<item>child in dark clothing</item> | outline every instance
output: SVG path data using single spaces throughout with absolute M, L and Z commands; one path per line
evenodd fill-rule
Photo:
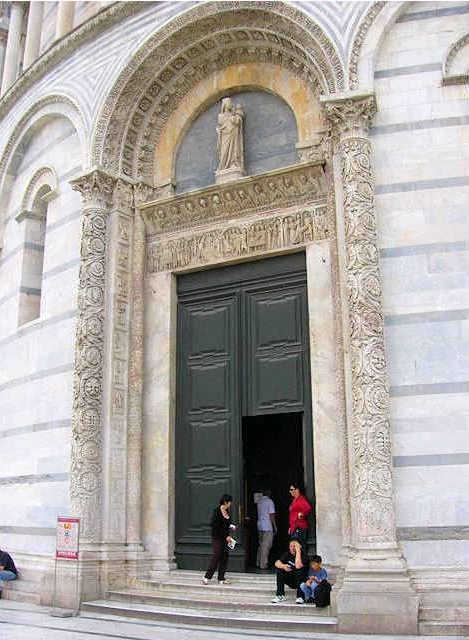
M 314 598 L 314 592 L 317 587 L 323 580 L 327 580 L 327 571 L 322 566 L 322 558 L 318 555 L 313 555 L 310 561 L 310 567 L 308 571 L 308 577 L 305 582 L 301 583 L 300 588 L 303 593 L 303 597 L 298 597 L 296 601 L 299 605 L 305 602 L 312 602 Z

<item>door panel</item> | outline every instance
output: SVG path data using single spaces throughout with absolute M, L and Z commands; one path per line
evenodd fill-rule
M 209 524 L 211 513 L 222 493 L 231 493 L 239 501 L 239 469 L 237 452 L 239 448 L 238 326 L 239 302 L 237 294 L 223 297 L 181 301 L 179 305 L 178 322 L 179 349 L 176 450 L 176 507 L 176 553 L 179 566 L 183 568 L 199 568 L 204 565 L 211 548 Z
M 306 293 L 304 285 L 289 285 L 283 282 L 274 284 L 259 291 L 247 291 L 245 295 L 245 308 L 246 360 L 248 371 L 248 384 L 245 385 L 246 393 L 245 415 L 259 415 L 265 413 L 294 412 L 303 411 L 305 402 L 305 376 L 307 372 L 305 367 L 306 347 L 304 331 L 304 317 Z

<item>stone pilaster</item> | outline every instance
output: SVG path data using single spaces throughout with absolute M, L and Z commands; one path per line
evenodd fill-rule
M 103 398 L 104 416 L 103 430 L 105 439 L 104 456 L 104 542 L 126 544 L 126 527 L 127 513 L 126 504 L 127 482 L 127 427 L 129 360 L 131 279 L 131 257 L 133 210 L 133 185 L 121 179 L 116 179 L 109 216 L 106 286 L 105 359 L 104 394 Z
M 41 1 L 36 0 L 33 2 L 29 2 L 29 11 L 23 63 L 23 69 L 25 70 L 38 58 L 40 48 L 44 3 Z
M 74 25 L 75 5 L 75 1 L 66 1 L 60 0 L 58 3 L 55 39 L 57 40 L 63 37 L 73 29 Z
M 134 186 L 134 195 L 135 211 L 132 250 L 132 264 L 131 287 L 132 292 L 129 369 L 128 423 L 127 440 L 127 545 L 139 545 L 141 541 L 142 481 L 142 413 L 143 383 L 143 345 L 144 323 L 144 300 L 143 289 L 145 262 L 145 228 L 143 219 L 137 207 L 150 199 L 154 192 L 153 187 L 140 183 Z
M 24 17 L 24 2 L 11 2 L 11 12 L 8 33 L 8 37 L 6 49 L 1 90 L 2 96 L 15 81 L 19 70 L 20 54 L 20 43 Z
M 72 425 L 71 480 L 70 492 L 72 513 L 81 518 L 81 536 L 84 543 L 101 543 L 103 533 L 102 522 L 103 500 L 103 416 L 102 411 L 105 334 L 104 328 L 107 224 L 115 180 L 99 170 L 92 171 L 71 181 L 72 188 L 80 192 L 83 198 L 81 248 L 81 259 L 79 281 Z
M 339 195 L 337 210 L 338 241 L 343 273 L 344 331 L 347 335 L 349 359 L 345 361 L 347 386 L 347 425 L 349 452 L 350 501 L 352 533 L 352 555 L 347 564 L 344 583 L 338 596 L 339 631 L 344 632 L 374 632 L 417 633 L 418 598 L 411 588 L 405 561 L 397 545 L 392 483 L 392 458 L 389 413 L 389 394 L 385 348 L 375 204 L 371 145 L 368 135 L 368 128 L 376 110 L 374 95 L 353 95 L 324 100 L 325 109 L 333 134 L 336 191 Z

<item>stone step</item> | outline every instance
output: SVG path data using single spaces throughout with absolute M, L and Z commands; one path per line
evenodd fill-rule
M 262 630 L 301 631 L 309 634 L 314 633 L 337 632 L 337 618 L 329 616 L 304 615 L 294 616 L 290 613 L 283 613 L 277 608 L 282 605 L 272 605 L 272 613 L 255 612 L 236 609 L 194 608 L 190 607 L 188 602 L 184 607 L 153 605 L 122 601 L 99 600 L 82 603 L 82 611 L 118 615 L 135 618 L 142 618 L 181 624 L 211 626 L 215 627 L 253 629 Z
M 463 623 L 469 624 L 469 606 L 459 606 L 437 607 L 424 607 L 426 606 L 420 608 L 419 615 L 419 621 L 422 622 L 431 621 L 435 622 L 444 621 L 452 621 L 457 620 Z
M 25 589 L 24 585 L 13 584 L 18 581 L 13 581 L 8 583 L 4 583 L 2 590 L 2 600 L 8 600 L 40 605 L 41 603 L 41 595 L 40 591 L 33 591 Z
M 224 599 L 220 598 L 219 594 L 205 592 L 192 595 L 187 599 L 187 591 L 172 594 L 165 592 L 151 592 L 134 589 L 109 591 L 108 598 L 113 601 L 124 601 L 138 603 L 176 607 L 180 607 L 183 601 L 192 609 L 228 610 L 256 612 L 261 613 L 275 613 L 279 612 L 295 616 L 302 615 L 318 617 L 331 617 L 331 607 L 317 608 L 310 604 L 300 605 L 295 604 L 295 595 L 292 591 L 287 597 L 287 602 L 276 604 L 271 603 L 273 592 L 264 599 L 243 598 L 237 595 L 223 593 Z
M 203 591 L 212 592 L 234 594 L 245 594 L 251 597 L 267 597 L 275 593 L 276 583 L 274 579 L 262 584 L 234 581 L 230 584 L 221 585 L 215 580 L 207 585 L 203 585 L 200 577 L 198 581 L 186 581 L 182 579 L 179 581 L 173 580 L 169 582 L 139 579 L 139 583 L 145 590 L 159 592 L 163 591 L 174 593 L 179 593 L 183 592 L 193 594 L 199 593 Z
M 469 636 L 469 623 L 465 622 L 443 621 L 428 621 L 419 623 L 419 635 L 444 636 Z

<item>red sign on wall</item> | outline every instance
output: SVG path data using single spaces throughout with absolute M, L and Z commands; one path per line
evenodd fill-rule
M 76 560 L 78 559 L 79 551 L 79 528 L 80 518 L 58 516 L 57 521 L 56 552 L 56 558 Z

